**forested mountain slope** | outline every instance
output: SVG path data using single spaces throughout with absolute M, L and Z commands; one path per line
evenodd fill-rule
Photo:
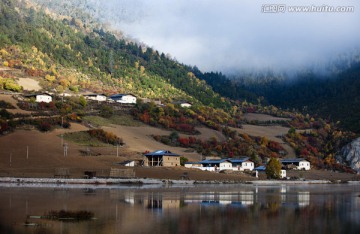
M 43 11 L 24 1 L 6 0 L 0 2 L 0 27 L 1 33 L 0 37 L 1 61 L 5 66 L 20 68 L 27 71 L 31 75 L 39 76 L 44 78 L 43 86 L 47 89 L 56 89 L 61 92 L 69 88 L 76 91 L 80 89 L 89 89 L 93 91 L 110 93 L 123 92 L 134 93 L 140 97 L 159 98 L 167 100 L 178 99 L 184 99 L 197 103 L 219 107 L 229 106 L 226 101 L 213 91 L 211 87 L 194 76 L 189 67 L 169 58 L 162 53 L 122 38 L 118 38 L 113 34 L 102 29 L 87 25 L 79 19 L 59 16 L 51 17 Z

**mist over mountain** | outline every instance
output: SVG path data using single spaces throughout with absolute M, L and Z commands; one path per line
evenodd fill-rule
M 244 0 L 240 1 L 229 0 L 221 1 L 201 1 L 197 0 L 191 2 L 180 0 L 169 1 L 163 0 L 110 0 L 106 1 L 94 0 L 33 0 L 50 7 L 60 6 L 59 11 L 66 11 L 71 14 L 77 9 L 87 12 L 91 16 L 112 28 L 119 30 L 129 37 L 134 38 L 161 52 L 168 53 L 182 63 L 196 66 L 204 72 L 219 71 L 225 74 L 236 74 L 240 72 L 252 73 L 259 70 L 264 71 L 268 70 L 291 73 L 307 69 L 318 70 L 322 71 L 330 61 L 342 54 L 350 53 L 359 48 L 360 30 L 359 24 L 360 20 L 360 3 L 353 1 L 326 0 L 306 1 L 289 0 L 285 2 L 286 7 L 294 6 L 350 6 L 355 8 L 353 12 L 302 12 L 264 13 L 262 9 L 268 2 Z

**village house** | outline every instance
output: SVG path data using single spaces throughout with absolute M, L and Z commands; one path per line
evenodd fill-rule
M 283 168 L 288 169 L 305 170 L 310 170 L 310 162 L 302 158 L 297 158 L 293 159 L 281 159 L 280 161 L 282 165 Z
M 42 103 L 40 102 L 48 103 L 52 102 L 52 95 L 48 94 L 50 93 L 43 92 L 45 93 L 30 94 L 24 95 L 24 97 L 29 99 L 34 98 L 35 98 L 35 102 Z
M 163 105 L 161 101 L 162 100 L 156 99 L 142 98 L 141 99 L 143 103 L 149 103 L 153 102 L 154 104 L 158 106 L 162 106 Z
M 90 100 L 98 101 L 99 102 L 103 102 L 107 100 L 107 98 L 105 94 L 85 94 L 83 95 L 85 99 Z
M 267 166 L 259 166 L 253 169 L 257 172 L 264 173 L 265 173 L 266 167 Z M 281 169 L 280 173 L 280 177 L 281 179 L 286 178 L 287 175 L 286 170 L 282 169 Z
M 189 162 L 185 164 L 185 167 L 190 168 L 195 168 L 206 171 L 221 171 L 225 170 L 242 171 L 252 171 L 254 168 L 254 162 L 250 161 L 248 157 L 244 157 L 242 158 L 234 159 L 230 158 L 226 159 L 208 159 L 198 162 Z
M 180 105 L 180 107 L 187 108 L 193 107 L 191 106 L 193 105 L 189 102 L 183 101 L 177 101 L 173 102 L 173 104 L 178 105 Z
M 180 103 L 180 106 L 184 108 L 188 108 L 192 107 L 192 104 L 188 102 L 184 102 Z
M 138 162 L 134 160 L 128 160 L 124 161 L 117 164 L 128 167 L 134 167 L 139 164 L 138 163 Z
M 148 166 L 152 167 L 153 166 L 158 166 L 171 167 L 180 166 L 180 155 L 173 153 L 169 151 L 163 150 L 158 150 L 144 155 L 144 166 Z
M 125 104 L 136 104 L 137 98 L 135 95 L 129 94 L 116 94 L 109 97 L 109 98 L 115 102 Z
M 241 157 L 243 158 L 234 159 L 230 159 L 231 162 L 233 166 L 233 170 L 236 171 L 252 171 L 254 168 L 254 162 L 250 161 L 249 157 Z

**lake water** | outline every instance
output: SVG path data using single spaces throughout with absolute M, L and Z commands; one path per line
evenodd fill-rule
M 27 233 L 62 233 L 66 234 L 81 233 L 89 234 L 94 233 L 149 233 L 153 234 L 170 233 L 182 233 L 186 234 L 197 233 L 296 233 L 302 234 L 313 233 L 360 233 L 360 185 L 305 185 L 279 186 L 231 185 L 203 185 L 183 187 L 119 186 L 54 186 L 41 187 L 30 185 L 23 187 L 12 185 L 0 184 L 0 234 L 7 234 L 14 233 L 18 234 Z M 82 211 L 91 211 L 95 218 L 86 221 L 64 220 L 49 220 L 45 218 L 48 212 L 61 210 L 77 212 Z

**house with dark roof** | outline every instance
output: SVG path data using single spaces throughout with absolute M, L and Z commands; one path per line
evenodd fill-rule
M 281 159 L 280 162 L 284 168 L 288 169 L 305 170 L 310 170 L 311 165 L 309 164 L 311 163 L 303 158 L 295 158 L 293 159 Z
M 104 94 L 98 94 L 92 93 L 90 94 L 85 94 L 83 95 L 85 99 L 92 100 L 100 102 L 106 101 L 107 100 L 107 96 Z
M 116 94 L 109 97 L 109 98 L 115 102 L 119 103 L 128 104 L 136 104 L 137 98 L 135 95 L 131 94 Z
M 150 167 L 154 166 L 158 166 L 171 167 L 180 166 L 180 155 L 176 154 L 166 150 L 158 150 L 153 152 L 145 154 L 144 157 L 144 166 L 150 166 Z
M 24 95 L 24 97 L 29 99 L 31 98 L 35 98 L 35 102 L 41 103 L 40 102 L 48 103 L 52 102 L 52 95 L 46 92 L 42 93 L 40 93 L 28 94 Z
M 196 168 L 201 170 L 212 171 L 232 170 L 235 171 L 247 171 L 245 170 L 252 171 L 254 168 L 254 162 L 250 161 L 248 157 L 243 157 L 242 158 L 238 158 L 216 159 L 208 159 L 198 162 L 187 163 L 186 162 L 185 167 L 190 168 Z

